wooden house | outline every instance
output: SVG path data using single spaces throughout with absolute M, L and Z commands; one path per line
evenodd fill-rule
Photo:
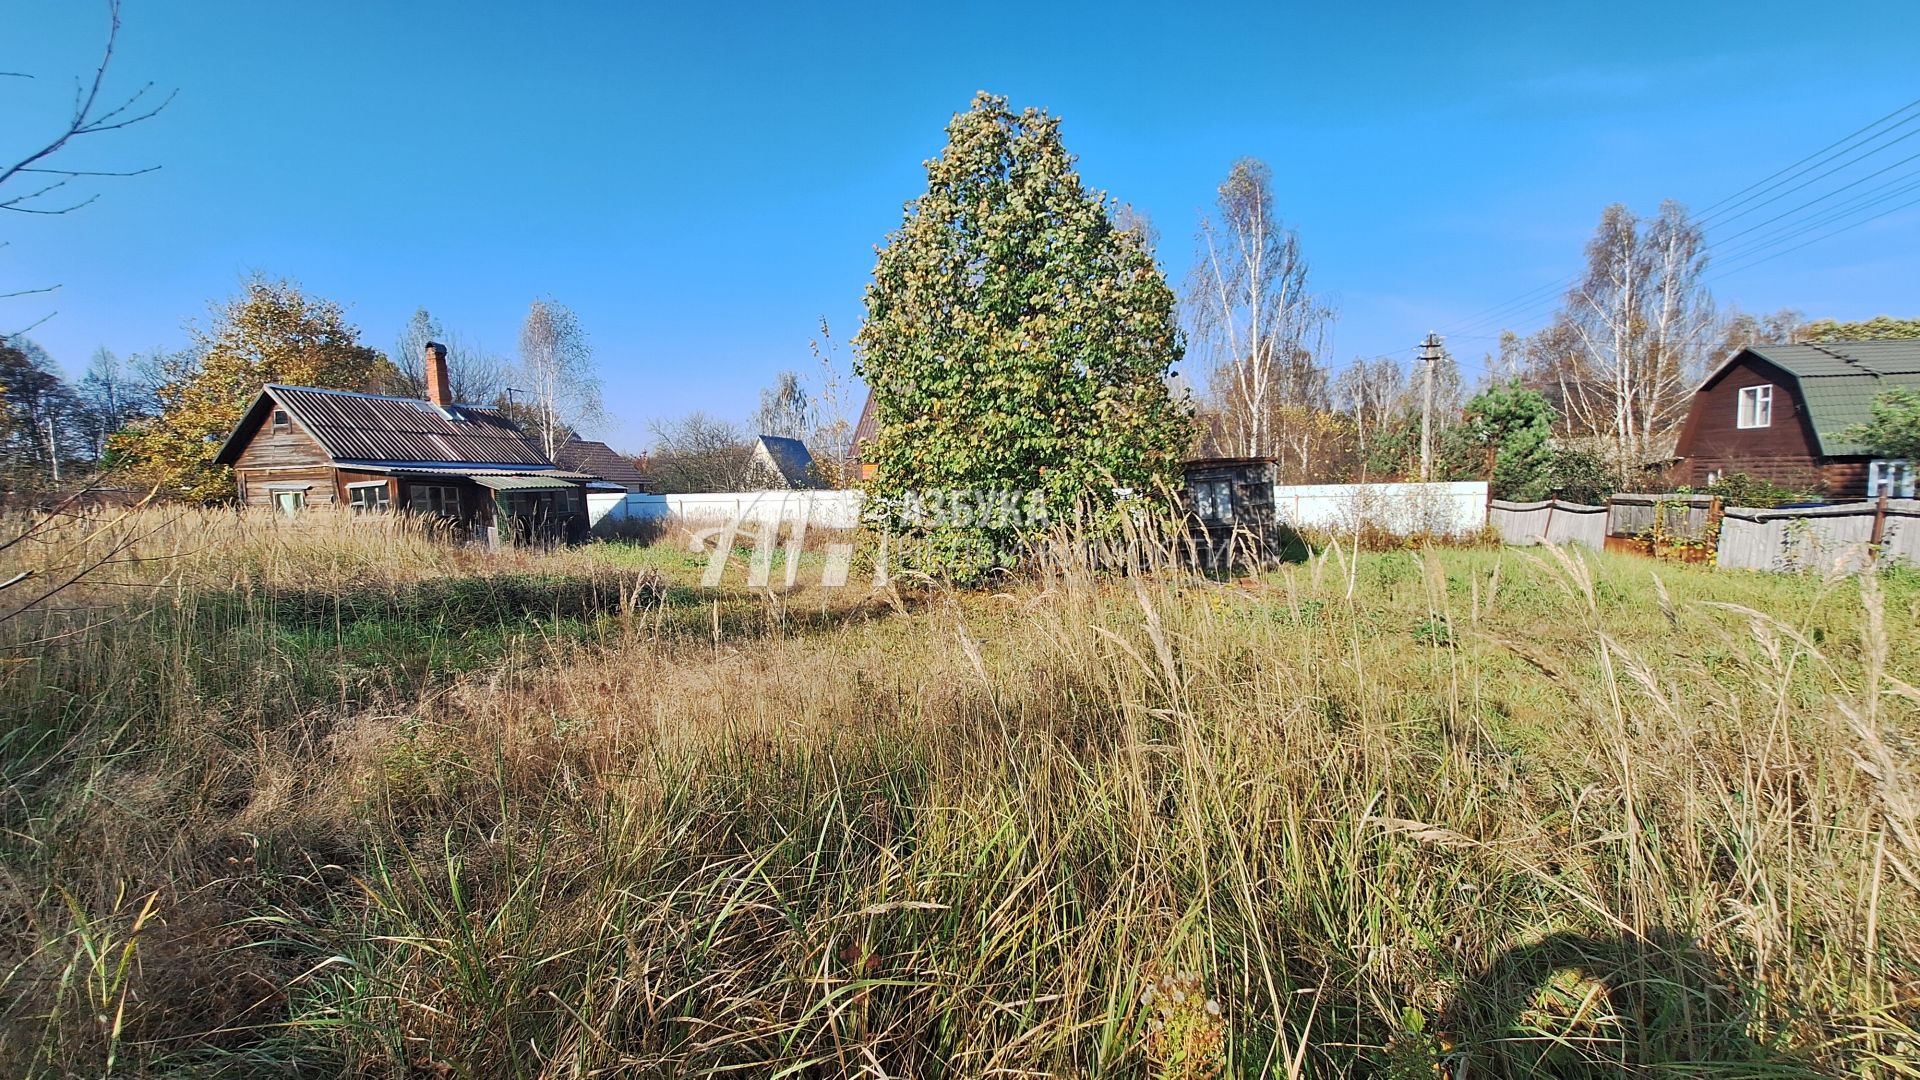
M 1708 376 L 1695 393 L 1676 448 L 1680 482 L 1701 487 L 1738 472 L 1788 487 L 1813 491 L 1835 500 L 1877 497 L 1884 488 L 1891 497 L 1914 497 L 1914 462 L 1877 457 L 1848 436 L 1849 428 L 1869 422 L 1874 399 L 1888 389 L 1902 388 L 1920 392 L 1920 341 L 1870 341 L 1815 344 L 1755 345 L 1740 350 Z
M 234 469 L 238 497 L 243 505 L 274 508 L 290 516 L 317 505 L 344 505 L 356 513 L 404 511 L 443 518 L 464 535 L 506 541 L 583 539 L 588 522 L 584 488 L 596 475 L 556 467 L 510 418 L 494 409 L 452 402 L 443 345 L 427 345 L 427 400 L 308 387 L 268 385 L 257 395 L 214 459 Z

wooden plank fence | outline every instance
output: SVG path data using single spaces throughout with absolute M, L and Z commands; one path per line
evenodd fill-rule
M 1721 567 L 1779 572 L 1858 572 L 1874 561 L 1920 566 L 1920 500 L 1894 500 L 1776 509 L 1719 507 L 1711 496 L 1625 493 L 1613 496 L 1604 507 L 1556 501 L 1526 503 L 1490 500 L 1487 520 L 1509 545 L 1578 544 L 1600 550 L 1609 538 L 1643 537 L 1656 531 L 1671 538 L 1699 539 L 1709 534 L 1716 515 L 1720 518 L 1715 562 Z
M 1621 537 L 1643 536 L 1656 532 L 1675 539 L 1700 539 L 1708 533 L 1716 502 L 1713 496 L 1673 494 L 1619 493 L 1609 498 L 1606 535 Z
M 1577 543 L 1596 550 L 1604 548 L 1610 508 L 1556 500 L 1526 503 L 1493 500 L 1488 503 L 1488 522 L 1508 544 L 1523 546 L 1547 542 L 1560 545 Z
M 1920 565 L 1920 500 L 1889 500 L 1773 510 L 1727 508 L 1722 524 L 1717 563 L 1722 567 L 1783 572 L 1858 572 L 1871 562 L 1877 546 L 1880 561 Z

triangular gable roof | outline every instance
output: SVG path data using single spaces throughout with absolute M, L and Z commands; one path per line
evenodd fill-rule
M 1872 401 L 1888 389 L 1901 388 L 1920 391 L 1920 341 L 1863 341 L 1782 345 L 1750 345 L 1731 356 L 1702 381 L 1699 391 L 1708 389 L 1739 361 L 1750 355 L 1779 369 L 1794 380 L 1823 457 L 1863 456 L 1871 449 L 1849 439 L 1845 433 L 1852 427 L 1870 422 Z
M 423 400 L 327 389 L 270 384 L 261 391 L 214 458 L 217 464 L 233 464 L 255 430 L 276 406 L 286 411 L 337 461 L 526 466 L 552 466 L 512 420 L 493 409 L 460 404 L 443 409 Z
M 795 439 L 766 435 L 761 435 L 758 440 L 758 454 L 778 472 L 781 479 L 791 488 L 804 488 L 817 486 L 813 472 L 813 461 L 810 453 L 803 443 Z

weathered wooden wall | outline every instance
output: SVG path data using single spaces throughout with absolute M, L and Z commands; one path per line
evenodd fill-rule
M 250 506 L 265 506 L 271 503 L 271 484 L 306 484 L 306 500 L 309 505 L 329 504 L 344 499 L 343 489 L 336 483 L 331 458 L 316 440 L 295 422 L 288 429 L 278 432 L 273 431 L 270 410 L 267 421 L 258 426 L 234 463 L 238 492 L 243 503 Z

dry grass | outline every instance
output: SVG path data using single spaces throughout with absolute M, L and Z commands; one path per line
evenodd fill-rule
M 1919 586 L 1910 577 L 1824 582 L 1506 549 L 1319 556 L 1267 578 L 1223 586 L 1166 573 L 1111 579 L 1059 560 L 991 594 L 714 596 L 691 589 L 702 560 L 670 545 L 485 557 L 381 521 L 346 528 L 141 515 L 88 542 L 77 529 L 0 554 L 45 581 L 136 534 L 105 571 L 1 626 L 0 739 L 0 1059 L 29 1074 L 568 1076 L 1456 1075 L 1912 1075 L 1920 1072 Z

